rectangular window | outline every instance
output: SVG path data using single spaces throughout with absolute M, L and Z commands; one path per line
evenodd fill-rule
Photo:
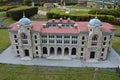
M 47 43 L 47 40 L 42 40 L 42 43 Z
M 42 35 L 42 38 L 47 38 L 47 35 Z
M 57 35 L 57 38 L 62 38 L 62 35 Z
M 37 35 L 35 35 L 34 38 L 37 39 Z
M 18 46 L 16 46 L 16 49 L 18 49 Z
M 17 35 L 14 35 L 14 38 L 17 38 Z
M 104 43 L 103 41 L 103 45 L 106 45 L 105 41 Z
M 56 24 L 53 24 L 53 27 L 56 27 Z
M 91 46 L 92 45 L 93 46 L 97 46 L 97 42 L 92 42 Z
M 62 43 L 62 40 L 57 40 L 57 43 Z
M 15 43 L 18 43 L 17 39 L 16 41 L 15 39 Z
M 28 44 L 28 41 L 26 40 L 22 40 L 23 45 L 24 44 Z
M 82 45 L 84 45 L 84 42 L 82 42 Z
M 84 51 L 84 48 L 81 48 L 81 51 Z
M 38 50 L 38 47 L 36 45 L 36 50 Z
M 16 52 L 19 54 L 19 51 Z
M 77 39 L 79 37 L 77 36 L 72 36 L 73 39 Z
M 82 40 L 86 39 L 84 38 L 86 37 L 82 36 Z
M 108 37 L 104 37 L 104 40 L 108 39 L 106 38 Z
M 70 38 L 70 36 L 69 35 L 65 35 L 64 38 Z
M 83 53 L 81 53 L 81 56 L 83 56 Z
M 72 44 L 77 44 L 77 40 L 72 40 Z
M 110 40 L 112 37 L 112 35 L 110 35 Z
M 68 40 L 64 40 L 64 44 L 69 44 L 71 42 Z
M 49 43 L 54 43 L 54 40 L 49 40 Z
M 101 56 L 103 56 L 103 53 L 101 53 Z
M 49 35 L 49 38 L 54 38 L 54 35 Z
M 35 39 L 35 44 L 37 44 L 37 41 Z
M 104 51 L 104 48 L 102 48 L 102 51 Z
M 38 55 L 38 51 L 36 51 L 36 55 Z

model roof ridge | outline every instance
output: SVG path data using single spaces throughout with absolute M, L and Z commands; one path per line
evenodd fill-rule
M 75 23 L 75 21 L 70 19 L 70 18 L 65 19 L 61 18 L 59 19 L 52 19 L 47 22 L 50 23 Z

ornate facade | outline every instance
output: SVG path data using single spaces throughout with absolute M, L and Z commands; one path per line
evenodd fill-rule
M 92 19 L 88 22 L 76 22 L 70 19 L 64 20 L 62 18 L 59 20 L 52 19 L 47 22 L 36 21 L 32 21 L 25 17 L 24 17 L 18 21 L 18 22 L 11 25 L 9 30 L 10 34 L 11 44 L 14 52 L 17 57 L 26 58 L 26 57 L 32 59 L 37 58 L 56 59 L 81 59 L 88 60 L 93 59 L 98 61 L 99 59 L 105 60 L 109 54 L 111 49 L 113 34 L 114 36 L 114 31 L 115 29 L 111 24 L 103 22 L 96 18 Z

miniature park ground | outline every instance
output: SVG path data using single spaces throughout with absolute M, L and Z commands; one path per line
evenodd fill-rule
M 76 68 L 78 69 L 72 68 L 48 68 L 38 67 L 30 66 L 16 65 L 18 66 L 8 65 L 0 64 L 0 80 L 93 80 L 95 70 L 93 69 L 95 68 Z M 120 80 L 120 78 L 114 69 L 99 69 L 97 72 L 97 80 Z M 9 38 L 9 34 L 8 30 L 4 29 L 0 29 L 0 53 L 7 48 L 10 44 Z M 118 37 L 114 37 L 113 43 L 113 47 L 120 55 L 120 51 L 119 47 L 120 43 L 120 38 Z M 3 23 L 9 26 L 10 24 L 16 22 L 12 20 L 13 19 L 7 18 Z M 38 18 L 36 19 L 32 18 L 32 20 L 49 20 L 44 16 L 45 17 L 41 16 L 39 16 L 43 18 L 41 19 L 42 18 Z M 119 33 L 120 35 L 120 26 L 113 25 L 117 28 L 116 29 L 115 33 Z M 5 17 L 5 12 L 0 12 L 0 19 L 1 19 Z M 81 13 L 82 14 L 87 12 L 89 10 L 84 8 L 84 11 L 80 11 Z M 57 10 L 55 7 L 54 11 Z M 39 9 L 41 9 L 40 7 Z M 42 9 L 43 11 L 43 8 Z

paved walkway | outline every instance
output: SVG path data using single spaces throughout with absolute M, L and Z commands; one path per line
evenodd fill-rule
M 26 65 L 30 65 L 43 66 L 47 66 L 62 67 L 92 67 L 107 68 L 113 68 L 118 66 L 119 64 L 120 66 L 120 56 L 112 49 L 110 54 L 109 55 L 108 59 L 104 61 L 94 62 L 95 63 L 86 62 L 83 60 L 74 59 L 70 60 L 50 60 L 38 58 L 32 60 L 26 61 L 28 60 L 22 60 L 18 57 L 15 57 L 15 56 L 12 50 L 12 47 L 11 46 L 5 50 L 1 55 L 0 53 L 0 63 L 11 64 L 15 64 Z

